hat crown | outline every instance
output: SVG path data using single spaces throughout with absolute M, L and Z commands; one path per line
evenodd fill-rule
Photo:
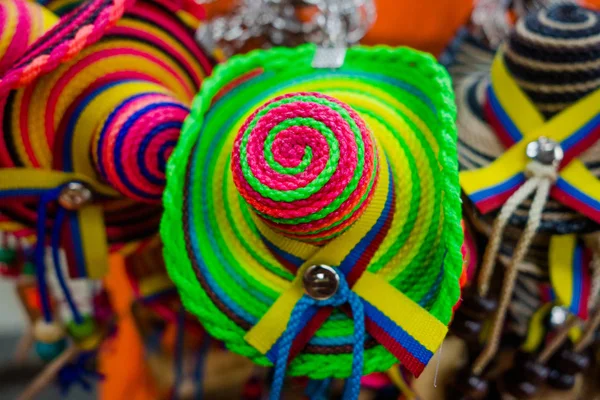
M 546 9 L 536 11 L 519 20 L 509 37 L 503 56 L 507 68 L 518 84 L 537 107 L 540 112 L 548 118 L 558 113 L 600 87 L 600 13 L 569 3 L 561 3 Z
M 347 105 L 332 97 L 312 92 L 300 92 L 289 94 L 272 99 L 257 109 L 243 124 L 235 141 L 232 157 L 233 178 L 238 191 L 252 210 L 268 228 L 285 237 L 321 246 L 346 230 L 362 215 L 372 196 L 378 174 L 377 151 L 373 136 L 357 113 Z

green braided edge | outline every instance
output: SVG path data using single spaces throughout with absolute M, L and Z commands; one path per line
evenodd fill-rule
M 178 288 L 184 305 L 190 312 L 196 315 L 210 334 L 225 343 L 228 349 L 245 356 L 262 365 L 272 365 L 269 360 L 243 339 L 244 331 L 236 325 L 216 308 L 197 280 L 185 247 L 182 219 L 183 191 L 183 179 L 191 152 L 198 138 L 204 116 L 210 105 L 211 101 L 222 86 L 236 77 L 256 67 L 265 66 L 272 70 L 290 68 L 289 60 L 308 59 L 314 54 L 315 45 L 304 45 L 297 48 L 275 48 L 268 50 L 256 50 L 246 55 L 233 56 L 226 64 L 218 65 L 212 76 L 205 80 L 199 93 L 194 100 L 190 115 L 184 122 L 180 139 L 167 165 L 167 184 L 163 199 L 165 209 L 160 230 L 164 245 L 164 255 L 168 273 Z M 460 249 L 464 237 L 460 225 L 461 209 L 456 142 L 456 111 L 450 78 L 444 68 L 430 55 L 407 48 L 391 48 L 386 46 L 366 47 L 358 46 L 348 50 L 347 59 L 358 59 L 373 64 L 374 69 L 379 68 L 382 63 L 399 63 L 419 70 L 432 89 L 426 91 L 435 106 L 440 123 L 439 136 L 439 161 L 444 182 L 443 204 L 444 222 L 441 243 L 446 245 L 447 253 L 444 264 L 445 272 L 438 297 L 430 310 L 431 314 L 447 325 L 452 317 L 452 309 L 459 299 L 460 291 L 458 283 L 462 268 L 462 257 Z M 313 379 L 322 379 L 328 377 L 344 378 L 350 375 L 352 355 L 311 355 L 299 354 L 288 367 L 288 374 L 295 376 L 307 376 Z M 385 370 L 397 363 L 397 359 L 381 346 L 376 346 L 365 351 L 364 374 Z

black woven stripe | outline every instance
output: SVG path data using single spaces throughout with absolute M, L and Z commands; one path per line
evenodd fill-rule
M 549 46 L 541 47 L 539 43 L 530 42 L 518 36 L 513 33 L 509 39 L 508 44 L 512 51 L 524 57 L 537 61 L 557 63 L 579 63 L 587 61 L 594 61 L 600 59 L 600 42 L 587 46 L 560 46 L 562 47 Z
M 526 90 L 525 91 L 527 95 L 534 103 L 549 104 L 559 104 L 564 103 L 571 104 L 576 102 L 597 89 L 597 86 L 596 88 L 584 91 L 572 92 L 567 92 L 558 94 L 556 93 L 545 93 L 540 91 Z
M 577 39 L 589 37 L 600 33 L 600 19 L 597 20 L 596 24 L 588 28 L 577 30 L 566 30 L 558 29 L 542 24 L 534 15 L 532 19 L 528 17 L 525 23 L 526 29 L 542 36 L 560 39 Z
M 13 139 L 12 124 L 12 117 L 16 92 L 14 90 L 9 93 L 4 107 L 4 111 L 2 124 L 3 134 L 3 140 L 13 162 L 15 167 L 22 167 L 24 166 L 23 162 L 20 158 L 18 153 Z M 9 165 L 5 165 L 2 167 L 6 167 Z
M 592 69 L 587 69 L 579 71 L 556 71 L 532 69 L 514 62 L 507 54 L 504 58 L 505 65 L 515 78 L 532 83 L 551 84 L 555 85 L 560 84 L 578 84 L 600 79 L 600 68 Z M 573 65 L 573 63 L 565 63 L 565 65 Z

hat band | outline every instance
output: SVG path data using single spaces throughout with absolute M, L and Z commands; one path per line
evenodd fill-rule
M 420 306 L 395 289 L 387 282 L 375 275 L 365 271 L 387 229 L 393 214 L 394 188 L 387 162 L 382 163 L 382 168 L 373 199 L 359 220 L 348 231 L 321 248 L 299 266 L 296 278 L 252 329 L 245 335 L 245 340 L 273 361 L 277 360 L 282 340 L 295 309 L 305 296 L 302 285 L 302 277 L 306 269 L 312 265 L 324 264 L 332 266 L 342 273 L 343 277 L 353 294 L 358 296 L 364 308 L 367 332 L 378 342 L 383 345 L 402 362 L 414 375 L 419 375 L 443 339 L 447 328 Z M 296 316 L 302 320 L 301 326 L 305 327 L 302 331 L 296 334 L 290 351 L 292 356 L 301 349 L 333 311 L 333 307 L 315 304 Z
M 508 149 L 504 154 L 491 164 L 481 169 L 461 172 L 460 179 L 462 188 L 483 214 L 500 207 L 526 180 L 525 171 L 528 161 L 525 150 L 528 143 L 543 136 L 558 142 L 566 154 L 559 168 L 559 176 L 550 194 L 560 202 L 580 212 L 595 221 L 600 223 L 600 180 L 587 169 L 577 157 L 592 144 L 600 139 L 600 115 L 597 108 L 600 103 L 600 89 L 594 92 L 546 122 L 507 72 L 501 56 L 497 56 L 492 67 L 492 83 L 488 90 L 488 101 L 486 105 L 486 116 L 498 136 Z

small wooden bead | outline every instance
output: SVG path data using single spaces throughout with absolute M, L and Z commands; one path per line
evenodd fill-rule
M 51 343 L 47 343 L 39 341 L 35 342 L 35 350 L 38 355 L 42 360 L 47 361 L 51 361 L 57 357 L 65 350 L 66 346 L 66 340 L 60 339 Z
M 65 333 L 63 327 L 58 323 L 54 321 L 48 322 L 40 318 L 35 323 L 33 332 L 35 339 L 39 342 L 46 343 L 48 344 L 57 342 L 65 337 Z
M 489 386 L 487 381 L 478 376 L 474 375 L 468 371 L 458 376 L 455 382 L 451 384 L 448 395 L 448 399 L 475 400 L 483 400 L 486 396 L 488 392 Z
M 475 320 L 481 321 L 487 318 L 497 307 L 497 302 L 493 299 L 486 298 L 479 295 L 475 293 L 471 293 L 466 295 L 458 311 Z
M 532 355 L 521 352 L 520 351 L 515 358 L 515 370 L 517 375 L 522 377 L 521 379 L 529 381 L 535 384 L 541 385 L 547 379 L 550 369 L 546 366 L 536 361 Z
M 482 324 L 481 322 L 469 319 L 463 314 L 457 314 L 452 322 L 450 329 L 453 334 L 464 340 L 468 342 L 476 341 L 481 333 L 482 328 Z
M 576 381 L 575 375 L 569 374 L 565 374 L 557 370 L 551 370 L 549 374 L 548 380 L 548 384 L 554 388 L 560 390 L 568 390 L 572 389 L 575 385 L 575 379 Z
M 505 374 L 502 379 L 502 386 L 504 390 L 513 396 L 520 399 L 532 398 L 539 390 L 543 382 L 539 380 L 539 374 L 534 365 L 531 369 L 536 372 L 534 374 L 536 379 L 528 379 L 527 375 L 531 375 L 531 371 L 526 372 L 524 368 L 520 368 L 518 367 L 514 368 Z
M 586 354 L 578 353 L 568 348 L 563 348 L 551 361 L 551 366 L 555 369 L 566 374 L 574 375 L 587 369 L 590 364 L 590 357 Z

